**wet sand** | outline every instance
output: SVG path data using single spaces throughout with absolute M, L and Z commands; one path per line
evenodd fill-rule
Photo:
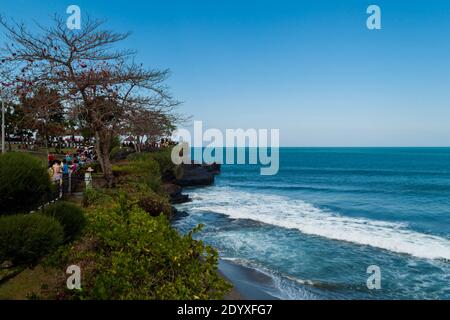
M 278 291 L 274 284 L 272 278 L 254 269 L 247 267 L 229 261 L 221 260 L 219 262 L 219 272 L 234 285 L 233 290 L 224 298 L 227 300 L 278 300 L 278 298 L 269 293 Z

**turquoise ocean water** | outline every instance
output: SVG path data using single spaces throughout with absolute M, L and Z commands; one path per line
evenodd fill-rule
M 224 165 L 213 187 L 184 190 L 194 198 L 192 202 L 177 206 L 188 214 L 175 221 L 176 228 L 186 231 L 201 222 L 206 226 L 197 237 L 219 249 L 221 258 L 259 270 L 271 277 L 277 290 L 269 293 L 283 299 L 450 299 L 450 148 L 280 148 L 280 172 L 273 176 L 261 176 L 258 165 Z M 368 277 L 367 268 L 372 265 L 379 266 L 381 271 L 381 290 L 368 290 L 366 283 Z

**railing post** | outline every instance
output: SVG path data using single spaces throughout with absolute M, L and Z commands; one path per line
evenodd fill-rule
M 68 176 L 68 193 L 71 194 L 71 171 L 69 171 Z

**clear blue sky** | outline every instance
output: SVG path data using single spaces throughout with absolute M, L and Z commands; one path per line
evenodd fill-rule
M 171 69 L 172 75 L 168 83 L 176 97 L 185 102 L 180 110 L 204 122 L 206 127 L 227 128 L 279 128 L 283 146 L 450 146 L 450 0 L 418 1 L 311 0 L 307 1 L 225 0 L 175 0 L 115 1 L 111 0 L 37 1 L 1 1 L 0 12 L 5 16 L 31 23 L 33 19 L 45 23 L 54 12 L 65 16 L 66 7 L 71 4 L 78 4 L 84 14 L 107 19 L 107 27 L 117 31 L 133 31 L 132 37 L 123 44 L 139 51 L 138 58 L 148 66 Z M 366 27 L 366 8 L 371 4 L 380 5 L 382 12 L 382 31 L 369 31 Z

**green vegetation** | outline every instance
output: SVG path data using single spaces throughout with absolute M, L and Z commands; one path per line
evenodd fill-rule
M 124 164 L 120 166 L 114 166 L 113 169 L 114 174 L 119 173 L 119 175 L 123 177 L 117 182 L 121 188 L 126 188 L 130 186 L 133 188 L 137 187 L 141 188 L 149 189 L 154 192 L 161 192 L 161 176 L 159 164 L 150 157 L 146 158 L 142 157 L 135 160 L 131 161 Z M 136 186 L 136 184 L 140 184 L 140 186 Z M 127 191 L 133 192 L 133 190 L 129 190 Z
M 82 230 L 86 224 L 86 220 L 83 213 L 82 209 L 76 205 L 71 203 L 65 202 L 58 202 L 45 208 L 42 212 L 43 214 L 54 218 L 60 223 L 64 230 L 65 243 L 71 241 L 75 239 L 80 235 Z
M 15 265 L 20 264 L 35 264 L 40 258 L 53 251 L 61 244 L 64 238 L 63 228 L 56 220 L 50 217 L 34 213 L 35 214 L 4 216 L 0 218 L 0 261 L 12 261 Z
M 82 202 L 84 207 L 88 207 L 94 205 L 94 204 L 104 202 L 107 197 L 105 191 L 98 189 L 86 189 L 83 195 L 83 202 Z
M 156 192 L 160 191 L 162 177 L 171 177 L 175 176 L 179 167 L 174 165 L 171 159 L 171 147 L 166 149 L 163 149 L 157 152 L 147 153 L 133 153 L 128 156 L 128 163 L 126 163 L 126 168 L 132 173 L 141 175 L 141 181 L 149 186 L 153 190 Z
M 120 145 L 112 148 L 112 149 L 110 152 L 110 158 L 114 160 L 120 159 L 122 156 L 127 154 L 133 152 L 133 149 L 126 147 L 121 147 Z
M 67 291 L 54 293 L 58 296 L 68 299 L 218 299 L 223 297 L 232 286 L 217 274 L 218 253 L 213 248 L 193 239 L 193 235 L 201 229 L 201 225 L 186 235 L 181 235 L 171 226 L 167 217 L 171 209 L 166 195 L 151 188 L 148 182 L 160 177 L 160 164 L 150 155 L 146 154 L 117 164 L 114 169 L 118 178 L 115 188 L 102 190 L 96 189 L 86 190 L 84 197 L 85 214 L 88 221 L 86 231 L 81 239 L 66 247 L 51 257 L 52 265 L 61 268 L 72 263 L 81 266 L 84 272 L 82 290 L 76 293 Z
M 157 152 L 151 153 L 149 154 L 151 159 L 157 162 L 159 166 L 160 172 L 163 175 L 168 173 L 172 173 L 175 169 L 175 165 L 173 163 L 171 159 L 171 154 L 172 148 L 168 148 Z
M 87 235 L 78 245 L 76 255 L 77 259 L 68 263 L 89 266 L 90 270 L 84 273 L 83 291 L 79 293 L 79 297 L 85 299 L 210 299 L 221 298 L 230 287 L 217 273 L 218 254 L 215 250 L 192 238 L 193 233 L 201 229 L 200 227 L 187 235 L 183 236 L 173 229 L 165 216 L 153 217 L 132 203 L 121 193 L 118 198 L 117 202 L 110 198 L 106 197 L 107 201 L 88 208 L 87 213 L 89 230 Z M 95 253 L 91 250 L 89 245 L 82 244 L 83 240 L 95 244 Z M 78 250 L 85 247 L 86 251 Z M 71 252 L 67 257 L 73 257 Z
M 49 180 L 49 176 L 43 163 L 34 157 L 24 153 L 8 153 L 0 156 L 0 214 L 25 212 L 34 209 L 42 203 L 51 190 L 51 184 Z
M 163 213 L 164 215 L 170 217 L 172 212 L 172 208 L 169 201 L 167 197 L 158 196 L 157 194 L 150 194 L 140 198 L 138 203 L 139 207 L 145 211 L 152 216 L 158 216 Z
M 55 299 L 220 299 L 232 288 L 217 272 L 218 254 L 216 250 L 192 237 L 202 229 L 201 224 L 186 235 L 182 235 L 170 225 L 169 218 L 172 210 L 166 194 L 161 189 L 161 172 L 173 171 L 174 167 L 166 162 L 171 153 L 165 152 L 139 155 L 115 164 L 114 169 L 116 179 L 115 188 L 89 189 L 84 193 L 83 209 L 72 203 L 60 202 L 47 207 L 39 214 L 7 216 L 0 219 L 0 261 L 13 261 L 14 265 L 33 264 L 41 260 L 38 271 L 28 270 L 0 285 L 0 294 L 16 297 Z M 73 291 L 66 289 L 66 269 L 68 265 L 78 265 L 82 271 L 82 289 Z M 43 284 L 39 289 L 39 281 L 32 284 L 33 290 L 26 290 L 27 273 L 39 273 Z
M 157 216 L 163 214 L 170 218 L 172 210 L 168 196 L 162 190 L 162 176 L 168 173 L 172 175 L 175 167 L 170 159 L 170 150 L 162 150 L 162 151 L 151 153 L 143 153 L 131 154 L 126 162 L 115 166 L 112 170 L 119 176 L 117 188 L 127 193 L 132 201 L 134 201 L 145 211 L 153 216 Z

